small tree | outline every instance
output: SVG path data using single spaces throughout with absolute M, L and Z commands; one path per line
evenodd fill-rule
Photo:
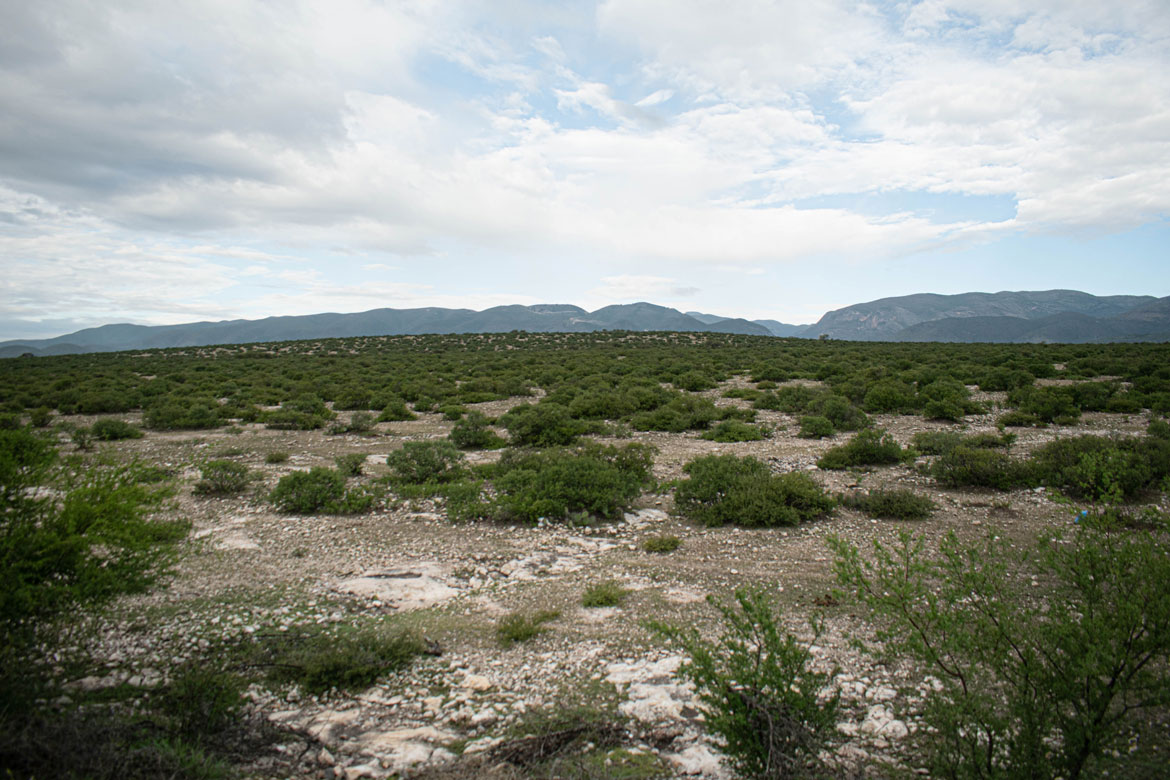
M 1021 551 L 1003 539 L 991 537 L 982 544 L 962 544 L 952 533 L 941 543 L 938 556 L 927 556 L 923 539 L 904 532 L 894 547 L 875 543 L 872 558 L 863 558 L 854 546 L 831 537 L 839 580 L 880 618 L 878 636 L 889 652 L 915 657 L 941 681 L 941 689 L 928 698 L 924 717 L 929 728 L 921 731 L 932 776 L 957 778 L 1052 777 L 1079 778 L 1103 752 L 1118 745 L 1135 711 L 1170 705 L 1170 590 L 1170 548 L 1163 534 L 1122 532 L 1090 519 L 1068 540 L 1042 538 L 1033 550 Z M 1039 581 L 1051 587 L 1043 595 L 1030 586 Z
M 698 632 L 655 623 L 650 627 L 682 647 L 690 659 L 679 669 L 682 675 L 695 683 L 704 706 L 707 726 L 726 740 L 725 751 L 743 776 L 772 779 L 804 777 L 812 774 L 820 762 L 819 753 L 828 740 L 836 721 L 838 697 L 818 698 L 830 675 L 810 669 L 811 653 L 793 634 L 782 632 L 763 592 L 741 588 L 734 592 L 738 609 L 708 597 L 722 615 L 724 632 L 716 642 L 703 641 Z M 820 635 L 821 625 L 813 620 L 814 639 Z

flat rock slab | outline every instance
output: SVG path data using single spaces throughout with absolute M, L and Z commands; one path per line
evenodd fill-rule
M 401 611 L 423 608 L 446 601 L 458 595 L 459 591 L 445 583 L 443 579 L 445 572 L 438 564 L 421 564 L 408 567 L 369 571 L 359 577 L 346 580 L 338 584 L 336 588 L 339 592 L 370 598 Z

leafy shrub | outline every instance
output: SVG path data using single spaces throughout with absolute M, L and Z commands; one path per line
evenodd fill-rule
M 432 440 L 430 441 L 409 441 L 404 443 L 402 448 L 388 455 L 386 461 L 392 473 L 393 479 L 410 484 L 419 484 L 433 482 L 440 483 L 455 480 L 462 474 L 464 457 L 451 442 L 444 440 Z
M 753 403 L 753 407 L 758 409 L 778 411 L 793 414 L 803 413 L 810 410 L 815 400 L 825 393 L 802 385 L 794 385 L 779 388 L 774 392 L 765 392 Z
M 320 694 L 332 690 L 354 690 L 368 687 L 385 675 L 408 668 L 424 648 L 422 642 L 410 632 L 367 629 L 330 634 L 322 632 L 291 631 L 266 637 L 248 651 L 253 663 L 269 669 L 269 679 L 277 683 L 294 683 L 309 693 Z
M 220 459 L 207 462 L 201 468 L 201 479 L 194 485 L 194 493 L 198 495 L 235 495 L 246 489 L 249 481 L 249 475 L 247 467 L 243 464 L 227 460 Z
M 497 638 L 502 647 L 509 647 L 517 643 L 528 641 L 546 630 L 543 625 L 560 617 L 560 612 L 555 610 L 542 610 L 532 614 L 516 612 L 508 614 L 498 620 L 496 628 Z
M 651 411 L 637 413 L 631 419 L 631 424 L 636 430 L 649 431 L 681 432 L 689 430 L 701 430 L 706 428 L 714 421 L 720 418 L 720 411 L 710 399 L 693 395 L 677 394 L 667 403 Z
M 284 463 L 288 461 L 291 455 L 286 451 L 271 451 L 265 455 L 265 463 L 274 465 Z
M 449 436 L 450 441 L 457 447 L 464 450 L 495 449 L 505 446 L 506 442 L 489 428 L 489 420 L 483 413 L 476 410 L 472 410 L 455 424 Z
M 406 407 L 406 402 L 400 398 L 392 398 L 385 403 L 380 414 L 377 419 L 377 422 L 407 421 L 418 420 L 417 416 Z
M 809 475 L 801 473 L 773 474 L 765 464 L 751 457 L 742 458 L 732 455 L 711 455 L 692 460 L 683 468 L 688 478 L 680 483 L 675 493 L 675 507 L 682 515 L 708 526 L 719 526 L 732 523 L 748 526 L 796 525 L 832 510 L 834 502 Z
M 1147 429 L 1147 435 L 1153 438 L 1164 440 L 1170 440 L 1170 424 L 1163 420 L 1152 419 L 1149 423 Z
M 630 591 L 623 587 L 618 581 L 611 580 L 594 584 L 587 588 L 582 599 L 583 606 L 587 608 L 615 607 L 620 605 Z
M 739 588 L 735 593 L 738 609 L 708 598 L 721 611 L 724 631 L 716 642 L 706 641 L 696 632 L 653 623 L 652 627 L 682 648 L 688 657 L 679 672 L 696 685 L 704 710 L 706 726 L 725 740 L 724 750 L 739 774 L 746 777 L 783 778 L 813 775 L 820 766 L 820 752 L 833 733 L 838 707 L 838 696 L 823 698 L 819 695 L 830 675 L 812 670 L 812 653 L 790 633 L 781 633 L 778 621 L 762 592 Z M 820 625 L 814 623 L 814 642 L 821 633 Z
M 90 429 L 93 437 L 101 441 L 110 441 L 141 438 L 144 434 L 136 427 L 125 421 L 111 418 L 103 418 L 94 422 Z
M 824 417 L 811 416 L 804 416 L 800 418 L 800 429 L 798 435 L 801 438 L 810 438 L 819 439 L 833 436 L 836 431 L 831 421 Z
M 942 377 L 922 387 L 921 394 L 926 400 L 923 409 L 923 416 L 929 419 L 937 419 L 955 421 L 961 420 L 965 414 L 977 412 L 981 408 L 969 400 L 970 395 L 965 385 L 950 377 Z
M 146 409 L 144 416 L 144 424 L 149 428 L 156 430 L 194 430 L 220 427 L 224 423 L 219 414 L 219 406 L 215 401 L 208 399 L 192 399 L 166 398 Z
M 862 404 L 863 410 L 873 413 L 898 413 L 915 409 L 916 404 L 914 388 L 903 382 L 891 379 L 883 379 L 875 383 L 867 389 Z
M 904 533 L 896 545 L 875 544 L 870 559 L 842 539 L 830 539 L 838 577 L 877 616 L 878 640 L 893 658 L 914 657 L 938 680 L 922 712 L 926 727 L 915 734 L 930 776 L 966 778 L 1086 776 L 1103 754 L 1125 748 L 1128 733 L 1143 709 L 1167 706 L 1170 670 L 1163 661 L 1170 652 L 1170 589 L 1170 555 L 1164 534 L 1119 531 L 1088 522 L 1077 528 L 1072 539 L 1053 539 L 1047 532 L 1030 551 L 997 536 L 970 545 L 949 534 L 935 555 L 927 555 L 923 538 Z M 1028 584 L 1028 573 L 1051 588 L 1043 599 Z
M 915 434 L 912 439 L 912 446 L 918 453 L 926 455 L 940 455 L 949 452 L 957 447 L 962 446 L 973 448 L 1008 448 L 1015 440 L 1015 434 L 998 435 L 989 433 L 966 435 L 951 431 L 923 431 Z
M 374 428 L 375 422 L 375 418 L 369 411 L 357 411 L 352 414 L 347 422 L 343 422 L 339 421 L 330 426 L 328 433 L 337 435 L 338 434 L 354 433 L 361 434 L 370 432 Z
M 733 420 L 725 420 L 703 434 L 700 438 L 723 443 L 729 443 L 764 440 L 765 434 L 761 427 Z
M 345 478 L 335 470 L 315 466 L 309 471 L 296 471 L 282 477 L 269 496 L 270 501 L 282 512 L 308 514 L 326 509 L 330 504 L 341 500 L 345 493 Z
M 818 467 L 825 469 L 842 469 L 856 466 L 898 464 L 906 457 L 906 453 L 891 434 L 882 429 L 862 430 L 846 443 L 831 448 L 818 461 Z
M 52 415 L 51 409 L 46 406 L 41 406 L 30 410 L 30 424 L 32 427 L 39 428 L 47 427 L 51 421 Z
M 928 497 L 907 489 L 877 489 L 862 493 L 847 494 L 840 499 L 843 505 L 859 510 L 874 518 L 901 520 L 920 520 L 929 517 L 937 506 Z
M 1044 423 L 1058 422 L 1063 423 L 1071 423 L 1076 421 L 1081 413 L 1072 390 L 1067 387 L 1038 387 L 1026 386 L 1011 392 L 1008 397 L 1008 404 L 1016 406 L 1021 413 L 1032 415 Z
M 494 482 L 498 495 L 495 512 L 501 519 L 534 522 L 540 518 L 563 519 L 577 513 L 605 519 L 616 519 L 649 482 L 653 448 L 638 444 L 616 447 L 591 444 L 574 450 L 553 449 L 537 453 L 506 453 L 498 465 L 498 475 Z
M 1158 485 L 1170 471 L 1170 441 L 1154 438 L 1110 438 L 1095 436 L 1080 436 L 1055 440 L 1036 450 L 1028 461 L 1033 478 L 1041 483 L 1058 488 L 1076 497 L 1100 502 L 1113 503 L 1135 499 L 1143 491 Z
M 810 409 L 818 416 L 826 418 L 836 430 L 843 431 L 859 430 L 868 426 L 870 421 L 866 414 L 856 407 L 845 397 L 833 394 L 823 396 L 811 405 Z
M 681 545 L 681 540 L 676 536 L 668 534 L 662 534 L 649 537 L 643 540 L 641 546 L 644 551 L 654 553 L 668 553 L 677 550 Z
M 1045 425 L 1036 415 L 1015 410 L 1007 412 L 999 416 L 996 421 L 997 425 L 1005 427 L 1031 427 Z
M 989 449 L 964 446 L 958 446 L 939 457 L 931 467 L 931 475 L 941 484 L 947 487 L 984 487 L 1002 490 L 1008 490 L 1021 484 L 1024 479 L 1024 473 L 1019 465 L 1004 453 Z
M 501 417 L 499 422 L 508 431 L 512 445 L 520 446 L 543 447 L 564 446 L 574 443 L 585 430 L 584 426 L 578 421 L 573 419 L 562 405 L 550 403 L 521 404 L 513 408 Z
M 335 457 L 335 462 L 338 472 L 345 477 L 356 477 L 362 474 L 363 468 L 367 459 L 367 455 L 363 453 L 350 453 Z
M 159 694 L 157 708 L 171 720 L 173 731 L 183 739 L 193 744 L 198 744 L 209 736 L 220 735 L 236 726 L 244 706 L 244 682 L 239 676 L 202 665 L 188 664 L 181 667 Z
M 1031 386 L 1036 378 L 1028 371 L 1021 369 L 1015 369 L 1004 367 L 998 367 L 988 371 L 978 383 L 981 390 L 986 391 L 1009 391 L 1020 387 Z

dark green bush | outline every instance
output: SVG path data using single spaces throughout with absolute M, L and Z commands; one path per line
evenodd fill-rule
M 830 675 L 813 670 L 811 650 L 790 633 L 783 633 L 778 620 L 762 591 L 741 589 L 735 592 L 738 609 L 709 599 L 723 615 L 723 631 L 716 643 L 703 640 L 697 631 L 652 623 L 652 628 L 682 648 L 688 658 L 679 672 L 696 685 L 704 709 L 706 727 L 723 738 L 725 752 L 741 777 L 776 778 L 829 776 L 819 755 L 833 733 L 839 704 L 837 695 L 821 696 Z M 821 625 L 814 623 L 814 643 L 821 633 Z
M 766 438 L 763 430 L 758 426 L 745 423 L 734 420 L 726 420 L 719 423 L 714 427 L 701 435 L 702 439 L 725 443 L 730 443 L 762 440 Z
M 804 416 L 800 418 L 800 428 L 798 436 L 802 438 L 810 438 L 819 439 L 833 436 L 836 432 L 832 423 L 826 418 L 818 416 Z
M 1158 486 L 1170 471 L 1170 441 L 1156 438 L 1110 438 L 1095 436 L 1080 436 L 1055 440 L 1036 450 L 1028 461 L 1033 479 L 1077 497 L 1099 502 L 1113 503 L 1134 500 L 1144 491 Z
M 675 493 L 675 508 L 682 515 L 708 526 L 719 526 L 732 523 L 748 526 L 794 525 L 817 517 L 831 510 L 834 502 L 814 479 L 803 473 L 772 474 L 767 465 L 751 457 L 742 458 L 732 455 L 714 455 L 696 458 L 683 468 L 688 478 L 680 483 Z
M 350 453 L 335 457 L 335 462 L 337 470 L 343 477 L 356 477 L 361 475 L 368 456 L 364 453 Z
M 445 440 L 431 440 L 429 441 L 409 441 L 404 443 L 402 448 L 388 455 L 386 461 L 392 473 L 393 479 L 409 484 L 440 483 L 453 481 L 462 475 L 464 458 L 454 444 Z
M 282 477 L 271 493 L 269 499 L 281 512 L 306 514 L 317 512 L 327 508 L 330 504 L 340 501 L 345 494 L 345 478 L 335 470 L 318 467 L 314 467 L 309 471 L 296 471 Z
M 356 411 L 350 417 L 348 421 L 344 422 L 339 420 L 329 427 L 328 433 L 335 435 L 352 433 L 359 434 L 369 433 L 374 428 L 375 422 L 374 416 L 369 411 Z
M 843 505 L 861 511 L 874 518 L 900 520 L 920 520 L 929 517 L 937 506 L 928 497 L 907 489 L 876 489 L 863 493 L 846 494 L 840 499 Z
M 1015 440 L 1015 434 L 1006 434 L 1000 435 L 989 433 L 966 435 L 951 431 L 923 431 L 915 434 L 912 439 L 912 446 L 919 453 L 925 455 L 937 455 L 944 454 L 960 446 L 989 449 L 1008 448 Z
M 320 694 L 332 690 L 359 690 L 369 687 L 381 677 L 408 668 L 424 649 L 423 642 L 407 631 L 366 629 L 362 630 L 344 630 L 337 634 L 299 630 L 267 636 L 247 651 L 252 663 L 268 670 L 269 679 L 277 683 L 294 683 L 310 694 Z
M 564 446 L 574 443 L 585 430 L 584 426 L 578 421 L 572 418 L 562 405 L 550 403 L 521 404 L 513 408 L 501 417 L 499 422 L 508 431 L 512 445 L 527 447 L 543 447 Z
M 866 391 L 862 405 L 865 411 L 873 413 L 899 413 L 907 411 L 913 411 L 916 405 L 914 389 L 906 383 L 886 378 L 875 383 Z
M 52 417 L 52 413 L 50 408 L 46 406 L 42 406 L 30 410 L 30 424 L 32 427 L 39 428 L 47 427 L 51 421 Z
M 683 432 L 689 430 L 701 430 L 706 428 L 714 421 L 720 418 L 720 411 L 711 400 L 695 395 L 680 394 L 675 396 L 667 403 L 651 411 L 636 413 L 631 419 L 631 424 L 636 430 L 649 431 Z
M 198 495 L 213 495 L 218 496 L 238 494 L 247 488 L 249 480 L 248 468 L 243 464 L 227 460 L 220 459 L 207 462 L 201 468 L 201 479 L 194 485 L 194 493 Z
M 1039 387 L 1020 387 L 1008 395 L 1008 404 L 1018 407 L 1019 412 L 1033 416 L 1045 423 L 1070 423 L 1079 418 L 1081 411 L 1076 402 L 1074 393 L 1070 388 L 1049 386 Z
M 948 487 L 986 487 L 1001 490 L 1009 490 L 1024 483 L 1025 479 L 1024 469 L 1005 453 L 990 449 L 965 446 L 958 446 L 940 456 L 931 467 L 931 474 L 941 484 Z
M 390 398 L 384 405 L 380 414 L 376 422 L 409 421 L 418 419 L 417 416 L 406 407 L 406 402 L 400 398 Z
M 270 464 L 279 464 L 287 462 L 291 455 L 286 451 L 271 451 L 264 456 L 265 463 Z
M 111 418 L 104 418 L 96 421 L 90 427 L 90 431 L 93 437 L 101 441 L 109 441 L 142 438 L 144 433 L 136 427 L 125 421 Z
M 224 423 L 219 414 L 219 406 L 215 401 L 208 399 L 183 399 L 169 398 L 161 401 L 147 409 L 144 415 L 144 424 L 149 428 L 157 430 L 194 430 L 220 427 Z
M 1036 415 L 1019 411 L 1009 411 L 999 416 L 996 421 L 997 425 L 1005 427 L 1026 427 L 1043 426 L 1044 424 Z
M 846 443 L 831 448 L 818 461 L 818 467 L 825 469 L 843 469 L 855 466 L 884 465 L 899 463 L 906 457 L 906 453 L 891 434 L 882 429 L 870 429 L 861 431 Z
M 846 398 L 835 395 L 825 395 L 810 405 L 810 409 L 818 416 L 828 419 L 835 429 L 839 431 L 850 431 L 857 430 L 867 427 L 870 423 L 869 418 Z
M 1147 435 L 1153 438 L 1164 440 L 1170 440 L 1170 423 L 1164 420 L 1152 419 L 1149 423 L 1147 429 Z
M 649 483 L 653 448 L 637 444 L 618 447 L 590 444 L 576 449 L 552 449 L 542 452 L 507 452 L 498 465 L 498 475 L 493 483 L 498 494 L 495 512 L 501 519 L 534 522 L 541 518 L 559 520 L 578 514 L 616 520 Z
M 791 414 L 805 413 L 810 410 L 815 400 L 824 394 L 824 390 L 815 390 L 803 385 L 793 385 L 778 388 L 775 392 L 765 392 L 753 403 L 753 407 L 757 409 L 779 411 Z
M 483 413 L 473 409 L 464 417 L 456 422 L 449 436 L 450 441 L 457 447 L 464 450 L 497 449 L 505 446 L 506 442 L 489 427 L 489 420 Z

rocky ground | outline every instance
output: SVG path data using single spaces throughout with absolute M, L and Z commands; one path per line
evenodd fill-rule
M 896 537 L 908 524 L 873 520 L 843 507 L 824 520 L 793 529 L 702 528 L 672 516 L 669 492 L 645 495 L 621 522 L 588 527 L 452 524 L 427 501 L 405 502 L 358 516 L 283 515 L 264 499 L 281 475 L 332 462 L 340 454 L 364 452 L 368 476 L 385 474 L 384 456 L 407 441 L 446 436 L 452 424 L 428 413 L 416 421 L 379 424 L 373 436 L 274 431 L 252 424 L 217 432 L 149 433 L 144 439 L 100 445 L 175 471 L 182 486 L 173 511 L 192 521 L 194 530 L 174 581 L 152 595 L 125 600 L 77 635 L 105 666 L 74 683 L 81 688 L 159 684 L 175 664 L 207 652 L 226 639 L 311 625 L 360 625 L 393 620 L 425 635 L 435 654 L 357 694 L 313 697 L 294 689 L 250 689 L 253 709 L 288 735 L 278 751 L 256 759 L 249 771 L 260 777 L 474 776 L 489 772 L 498 748 L 535 714 L 575 703 L 616 708 L 634 724 L 608 761 L 661 769 L 663 776 L 728 777 L 717 743 L 706 735 L 693 689 L 676 675 L 682 657 L 643 625 L 649 619 L 717 631 L 717 611 L 705 600 L 708 593 L 725 599 L 740 585 L 761 585 L 777 596 L 789 629 L 812 640 L 806 617 L 818 609 L 827 614 L 826 631 L 812 648 L 818 668 L 830 673 L 843 702 L 835 760 L 842 774 L 885 774 L 882 766 L 916 767 L 900 748 L 918 726 L 916 709 L 929 682 L 910 669 L 887 666 L 856 650 L 849 639 L 867 632 L 848 605 L 832 597 L 834 583 L 826 537 L 833 533 L 863 547 Z M 682 466 L 696 455 L 718 452 L 755 455 L 778 471 L 809 470 L 832 492 L 892 485 L 912 488 L 933 498 L 939 509 L 912 528 L 935 539 L 950 531 L 972 538 L 992 532 L 1024 539 L 1071 523 L 1070 511 L 1041 490 L 1000 493 L 940 489 L 910 465 L 846 472 L 816 472 L 817 456 L 849 435 L 819 441 L 796 438 L 797 420 L 789 415 L 762 411 L 758 421 L 775 429 L 771 439 L 722 445 L 687 434 L 637 434 L 658 448 L 654 476 L 663 481 L 680 478 Z M 191 494 L 200 462 L 222 456 L 247 464 L 260 478 L 248 495 L 230 498 L 202 498 Z M 1148 422 L 1141 416 L 1089 414 L 1074 428 L 1023 429 L 1012 451 L 1019 454 L 1053 438 L 1080 433 L 1139 434 Z M 515 611 L 558 610 L 559 614 L 537 638 L 503 649 L 494 634 L 498 617 Z M 619 608 L 581 607 L 585 587 L 615 579 L 631 592 Z M 913 417 L 877 416 L 904 446 L 916 431 L 959 427 Z M 652 534 L 675 534 L 683 543 L 669 555 L 644 552 L 639 543 Z M 966 432 L 994 431 L 994 417 L 968 417 Z M 496 416 L 518 400 L 477 405 Z M 292 454 L 286 463 L 267 464 L 264 457 L 275 450 Z

